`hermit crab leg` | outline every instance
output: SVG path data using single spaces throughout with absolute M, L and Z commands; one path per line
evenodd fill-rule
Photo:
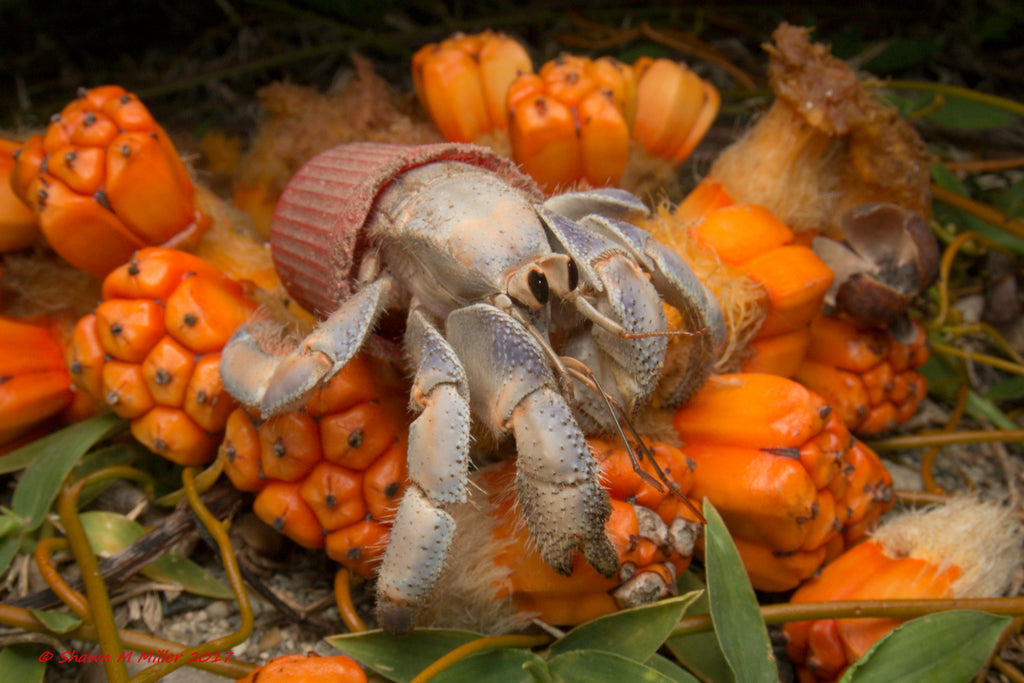
M 388 277 L 382 277 L 362 288 L 350 297 L 311 334 L 304 339 L 289 355 L 281 356 L 266 351 L 248 323 L 240 327 L 224 347 L 220 364 L 220 373 L 225 389 L 243 405 L 260 408 L 263 417 L 269 417 L 286 411 L 303 402 L 320 382 L 329 380 L 352 358 L 365 342 L 381 312 L 386 306 L 394 284 Z
M 613 576 L 618 569 L 616 553 L 603 527 L 611 512 L 608 496 L 597 480 L 599 468 L 566 400 L 558 393 L 556 380 L 542 351 L 532 337 L 509 314 L 485 303 L 454 310 L 447 318 L 447 337 L 466 369 L 473 411 L 498 435 L 513 431 L 518 454 L 517 469 L 518 499 L 529 529 L 544 560 L 555 570 L 568 575 L 572 570 L 572 551 L 578 547 L 593 567 L 605 576 Z
M 644 203 L 629 191 L 616 188 L 601 188 L 593 190 L 566 193 L 553 196 L 542 203 L 545 209 L 575 221 L 592 214 L 599 214 L 607 217 L 626 220 L 648 215 L 650 211 Z
M 676 388 L 664 399 L 667 406 L 682 405 L 699 390 L 709 376 L 727 335 L 725 320 L 716 299 L 675 251 L 657 241 L 650 233 L 629 223 L 590 215 L 582 221 L 585 226 L 628 248 L 638 262 L 650 275 L 651 281 L 665 302 L 677 309 L 682 316 L 686 326 L 694 330 L 707 330 L 706 334 L 697 335 L 691 342 L 690 360 L 683 376 L 678 377 L 670 384 Z
M 411 483 L 401 501 L 391 531 L 391 539 L 384 555 L 377 586 L 377 615 L 381 626 L 389 632 L 402 633 L 411 629 L 417 606 L 426 599 L 440 574 L 454 534 L 455 522 L 445 508 L 466 500 L 469 462 L 470 425 L 469 393 L 465 372 L 451 347 L 421 310 L 413 309 L 408 316 L 405 343 L 411 366 L 416 368 L 410 403 L 413 410 L 420 413 L 410 426 L 408 452 L 408 476 Z

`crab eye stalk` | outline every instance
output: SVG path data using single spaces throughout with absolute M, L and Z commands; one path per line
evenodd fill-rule
M 549 288 L 547 279 L 542 271 L 536 270 L 531 270 L 528 275 L 527 279 L 527 283 L 531 293 L 538 303 L 542 305 L 548 302 L 549 294 Z

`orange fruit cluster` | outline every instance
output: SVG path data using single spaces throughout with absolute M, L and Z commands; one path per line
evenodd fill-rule
M 507 129 L 512 158 L 548 192 L 582 182 L 594 186 L 618 185 L 636 147 L 674 165 L 685 159 L 704 136 L 717 113 L 721 101 L 716 90 L 683 65 L 666 59 L 639 59 L 632 67 L 609 57 L 594 59 L 565 54 L 542 65 L 536 73 L 524 48 L 506 35 L 487 32 L 471 36 L 457 34 L 442 43 L 425 45 L 413 56 L 412 67 L 419 100 L 447 140 L 491 144 L 504 152 L 504 141 L 489 134 Z
M 920 402 L 927 393 L 927 380 L 915 370 L 925 363 L 929 355 L 926 332 L 917 322 L 911 322 L 912 337 L 905 342 L 897 340 L 886 330 L 859 327 L 851 321 L 821 315 L 810 325 L 810 341 L 806 356 L 794 375 L 795 379 L 820 395 L 836 409 L 841 419 L 852 432 L 863 435 L 874 435 L 893 430 L 916 414 Z
M 171 141 L 137 97 L 118 86 L 108 85 L 83 92 L 52 119 L 44 135 L 31 136 L 16 154 L 9 182 L 15 194 L 35 213 L 41 231 L 56 252 L 74 266 L 100 277 L 127 261 L 133 252 L 148 245 L 180 246 L 196 241 L 209 222 L 195 206 L 193 184 Z
M 796 382 L 776 375 L 745 373 L 717 377 L 673 416 L 673 424 L 683 441 L 682 450 L 695 464 L 691 496 L 697 500 L 707 498 L 720 512 L 733 537 L 755 589 L 773 592 L 791 590 L 813 575 L 823 564 L 863 536 L 894 503 L 892 479 L 875 453 L 854 438 L 823 399 Z
M 74 389 L 66 362 L 60 325 L 54 321 L 41 319 L 31 321 L 0 315 L 0 446 L 9 444 L 50 418 L 63 412 L 70 418 L 88 413 L 94 402 L 86 395 Z
M 237 328 L 257 307 L 240 285 L 201 258 L 177 250 L 152 247 L 140 250 L 105 278 L 102 289 L 103 300 L 92 313 L 79 320 L 72 333 L 70 372 L 76 385 L 100 399 L 117 415 L 131 420 L 131 430 L 135 438 L 154 452 L 180 465 L 201 465 L 213 459 L 229 414 L 237 404 L 222 387 L 219 371 L 220 351 Z
M 0 252 L 15 250 L 30 246 L 38 236 L 39 230 L 34 213 L 15 193 L 9 181 L 15 164 L 15 152 L 21 148 L 21 143 L 0 137 Z
M 766 314 L 749 346 L 750 357 L 743 366 L 743 371 L 792 376 L 805 354 L 810 338 L 809 324 L 819 313 L 834 275 L 831 269 L 807 246 L 798 242 L 793 232 L 766 209 L 758 205 L 736 204 L 718 182 L 705 180 L 694 189 L 674 211 L 679 227 L 676 233 L 662 229 L 654 236 L 684 254 L 688 240 L 710 248 L 720 262 L 736 268 L 744 275 L 760 285 L 762 293 L 759 305 Z
M 370 360 L 358 355 L 298 409 L 261 421 L 239 407 L 231 412 L 221 449 L 225 471 L 237 489 L 257 493 L 253 511 L 264 521 L 305 548 L 324 548 L 327 555 L 360 576 L 372 577 L 386 546 L 390 523 L 406 485 L 406 419 L 404 405 L 394 399 L 398 392 L 387 392 Z

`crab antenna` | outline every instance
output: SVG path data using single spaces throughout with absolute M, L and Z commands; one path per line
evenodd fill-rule
M 600 385 L 590 369 L 577 359 L 569 357 L 563 357 L 567 372 L 586 386 L 596 392 L 602 398 L 615 426 L 619 436 L 629 455 L 634 472 L 656 490 L 660 492 L 666 491 L 662 483 L 671 490 L 672 484 L 655 461 L 652 453 L 639 437 L 633 425 L 622 409 Z M 651 461 L 661 483 L 640 467 L 640 463 L 645 457 Z M 620 417 L 625 421 L 631 433 L 639 444 L 640 455 L 638 459 L 634 446 L 623 429 Z

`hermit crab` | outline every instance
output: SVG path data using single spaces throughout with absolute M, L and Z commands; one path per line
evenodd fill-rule
M 609 189 L 558 195 L 545 200 L 537 186 L 510 161 L 480 146 L 453 143 L 419 146 L 355 143 L 330 149 L 309 161 L 287 185 L 276 210 L 270 238 L 276 267 L 291 295 L 326 320 L 287 355 L 267 350 L 258 331 L 243 325 L 224 349 L 220 368 L 224 386 L 235 398 L 269 418 L 296 406 L 373 340 L 375 327 L 387 312 L 405 312 L 401 342 L 412 379 L 410 407 L 417 416 L 409 429 L 408 488 L 399 506 L 378 578 L 378 618 L 385 630 L 407 631 L 442 569 L 455 528 L 448 508 L 466 500 L 473 419 L 497 437 L 513 436 L 518 457 L 515 481 L 518 503 L 542 558 L 553 568 L 568 575 L 577 548 L 597 571 L 611 577 L 618 569 L 615 551 L 603 528 L 611 507 L 584 432 L 620 432 L 658 386 L 668 405 L 682 403 L 704 383 L 726 331 L 717 302 L 677 255 L 625 220 L 647 214 L 647 208 L 629 192 Z M 670 377 L 661 376 L 669 335 L 690 334 L 688 360 Z M 664 303 L 681 312 L 685 330 L 669 333 Z

